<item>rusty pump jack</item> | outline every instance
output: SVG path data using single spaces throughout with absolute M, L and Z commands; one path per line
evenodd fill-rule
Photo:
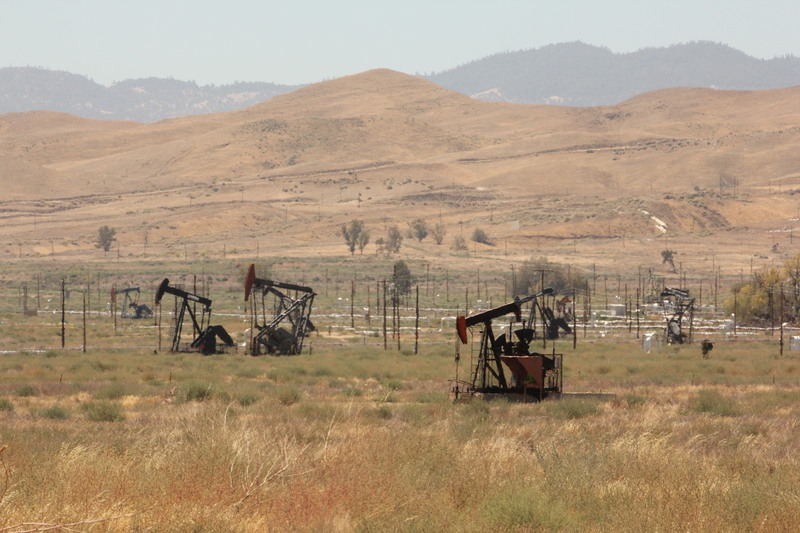
M 183 351 L 199 351 L 205 355 L 209 355 L 224 352 L 218 351 L 217 339 L 221 340 L 223 345 L 229 347 L 234 346 L 234 341 L 222 325 L 205 326 L 206 320 L 210 323 L 212 300 L 169 286 L 169 279 L 165 278 L 160 285 L 155 295 L 155 305 L 160 305 L 161 299 L 165 293 L 171 294 L 181 301 L 180 310 L 176 313 L 171 351 L 176 352 L 181 351 L 180 344 L 184 318 L 187 311 L 191 319 L 195 336 L 188 349 Z M 198 324 L 195 312 L 189 302 L 199 303 L 203 306 L 201 320 Z
M 548 355 L 530 352 L 530 345 L 537 335 L 532 327 L 537 307 L 541 313 L 546 335 L 549 324 L 547 318 L 538 302 L 539 297 L 554 292 L 550 287 L 523 299 L 516 298 L 514 302 L 468 317 L 458 315 L 456 323 L 457 334 L 462 344 L 468 344 L 467 329 L 476 326 L 482 326 L 481 339 L 478 355 L 472 367 L 470 382 L 456 382 L 453 392 L 457 401 L 462 393 L 472 395 L 476 393 L 505 394 L 515 394 L 524 399 L 543 399 L 548 393 L 560 393 L 562 388 L 562 354 L 555 353 Z M 492 327 L 492 320 L 514 313 L 514 322 L 522 322 L 523 327 L 514 331 L 517 341 L 510 340 L 505 334 L 495 337 Z M 531 302 L 532 307 L 527 324 L 522 318 L 522 304 Z M 511 380 L 507 379 L 503 364 L 511 371 Z
M 255 265 L 251 264 L 245 279 L 245 302 L 251 300 L 252 322 L 250 346 L 251 355 L 261 355 L 262 345 L 270 355 L 297 355 L 301 353 L 306 333 L 314 331 L 315 327 L 310 319 L 312 304 L 316 294 L 310 287 L 264 279 L 255 278 Z M 266 306 L 265 299 L 269 293 L 275 297 L 274 316 L 268 323 L 266 317 Z M 263 323 L 259 324 L 259 312 L 256 299 L 249 300 L 254 288 L 261 290 L 261 302 L 260 309 Z M 295 297 L 290 297 L 279 289 L 295 291 Z M 280 326 L 281 322 L 290 324 L 289 329 Z

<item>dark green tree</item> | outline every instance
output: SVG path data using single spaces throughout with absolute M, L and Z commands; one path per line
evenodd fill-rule
M 413 277 L 409 268 L 403 260 L 399 260 L 393 264 L 393 281 L 399 294 L 405 295 L 410 293 Z
M 402 243 L 403 237 L 399 229 L 395 226 L 391 226 L 388 231 L 387 237 L 384 243 L 384 248 L 387 254 L 398 253 L 400 249 Z
M 491 243 L 488 236 L 484 230 L 476 227 L 472 235 L 472 240 L 478 243 L 490 245 Z
M 427 237 L 428 233 L 428 226 L 426 221 L 422 218 L 418 218 L 409 223 L 411 230 L 412 236 L 416 238 L 420 242 Z
M 116 230 L 105 225 L 100 227 L 98 231 L 98 238 L 95 244 L 96 248 L 102 248 L 104 252 L 108 252 L 112 245 L 115 240 Z
M 342 224 L 341 233 L 352 256 L 354 254 L 356 247 L 358 247 L 363 233 L 365 232 L 363 222 L 357 219 L 353 219 L 349 224 Z M 367 233 L 367 242 L 369 238 Z M 363 246 L 362 248 L 361 247 L 363 253 Z
M 447 233 L 445 225 L 440 222 L 433 226 L 430 232 L 434 239 L 437 245 L 441 245 Z
M 532 258 L 523 262 L 517 274 L 516 281 L 517 296 L 525 296 L 539 291 L 542 287 L 542 280 L 544 280 L 544 287 L 551 287 L 556 294 L 567 294 L 575 290 L 584 291 L 589 289 L 588 279 L 579 272 L 564 265 L 553 263 L 544 258 Z

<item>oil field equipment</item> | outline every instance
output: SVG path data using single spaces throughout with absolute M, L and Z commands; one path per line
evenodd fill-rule
M 210 325 L 212 300 L 169 286 L 169 279 L 165 278 L 160 285 L 155 295 L 155 305 L 160 305 L 161 299 L 165 293 L 171 294 L 176 297 L 176 304 L 180 300 L 180 310 L 176 310 L 173 331 L 173 336 L 171 352 L 188 351 L 199 351 L 205 355 L 209 355 L 224 352 L 218 345 L 218 340 L 226 347 L 234 347 L 234 341 L 222 325 Z M 187 311 L 192 322 L 194 338 L 187 348 L 182 350 L 180 342 L 184 319 Z M 202 305 L 202 313 L 200 322 L 197 321 L 195 309 L 191 302 Z
M 691 298 L 688 291 L 665 287 L 661 294 L 666 313 L 671 311 L 671 315 L 667 319 L 667 323 L 665 329 L 665 339 L 668 344 L 681 344 L 691 341 L 693 327 L 694 307 L 695 298 Z M 688 334 L 684 332 L 684 321 L 688 322 Z
M 141 292 L 140 287 L 130 287 L 123 289 L 112 289 L 112 302 L 116 305 L 117 296 L 123 294 L 123 300 L 120 312 L 120 317 L 124 318 L 143 319 L 152 317 L 152 311 L 147 305 L 137 303 Z
M 315 327 L 310 318 L 313 301 L 316 294 L 310 287 L 257 278 L 255 274 L 255 264 L 250 264 L 245 280 L 245 302 L 250 301 L 251 323 L 251 337 L 249 345 L 249 353 L 254 356 L 262 354 L 262 349 L 269 355 L 297 355 L 301 353 L 305 337 L 308 332 L 313 332 Z M 260 305 L 257 298 L 250 298 L 253 289 L 259 289 L 261 293 Z M 293 297 L 285 293 L 280 289 L 294 292 Z M 267 319 L 268 307 L 270 307 L 271 318 Z M 272 303 L 268 306 L 268 297 L 271 297 Z
M 540 334 L 548 337 L 562 325 L 554 324 L 552 311 L 539 300 L 542 296 L 554 293 L 552 289 L 547 288 L 535 294 L 502 306 L 467 317 L 458 315 L 456 322 L 457 335 L 462 344 L 468 344 L 468 329 L 476 326 L 481 327 L 481 338 L 477 356 L 472 359 L 470 381 L 459 381 L 457 374 L 453 391 L 457 401 L 462 394 L 511 394 L 525 400 L 540 400 L 552 393 L 561 393 L 563 384 L 562 367 L 562 353 L 542 354 L 531 351 L 531 344 L 537 337 L 537 314 L 541 325 Z M 521 322 L 521 327 L 513 331 L 513 337 L 504 333 L 496 338 L 491 322 L 507 315 L 513 315 L 509 328 L 510 333 L 513 322 Z M 522 306 L 531 303 L 527 321 L 523 319 Z M 510 376 L 506 375 L 504 364 L 510 371 Z

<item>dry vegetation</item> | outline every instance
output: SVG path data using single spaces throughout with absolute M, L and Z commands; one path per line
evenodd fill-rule
M 798 428 L 800 367 L 795 357 L 778 360 L 766 345 L 725 343 L 717 348 L 718 359 L 703 361 L 693 347 L 676 354 L 644 355 L 635 344 L 587 345 L 568 353 L 568 388 L 615 392 L 613 402 L 571 398 L 539 404 L 511 404 L 503 401 L 454 404 L 448 399 L 446 378 L 453 370 L 450 349 L 427 349 L 417 357 L 374 348 L 331 348 L 294 358 L 252 358 L 239 356 L 157 355 L 140 351 L 3 355 L 0 366 L 4 378 L 0 433 L 4 479 L 0 492 L 0 525 L 3 531 L 35 530 L 53 526 L 83 530 L 282 531 L 793 531 L 800 517 Z M 774 385 L 764 367 L 781 376 Z
M 154 353 L 158 333 L 152 321 L 118 320 L 116 332 L 104 298 L 91 297 L 87 353 L 81 353 L 80 302 L 70 298 L 66 349 L 60 349 L 56 274 L 62 272 L 78 286 L 86 273 L 62 266 L 6 264 L 6 275 L 30 283 L 33 271 L 40 271 L 42 298 L 51 307 L 30 318 L 21 316 L 18 283 L 3 283 L 1 314 L 6 351 L 0 360 L 0 531 L 68 530 L 99 531 L 161 530 L 188 531 L 793 531 L 800 517 L 799 466 L 800 360 L 793 351 L 780 356 L 777 336 L 740 334 L 739 340 L 712 333 L 716 346 L 707 360 L 696 344 L 645 354 L 631 329 L 594 325 L 574 350 L 570 339 L 558 340 L 558 350 L 565 354 L 567 392 L 611 392 L 612 401 L 577 396 L 532 405 L 504 401 L 452 403 L 447 390 L 455 371 L 451 317 L 473 280 L 469 272 L 451 273 L 453 300 L 433 306 L 433 293 L 423 298 L 422 342 L 418 356 L 412 352 L 413 335 L 404 332 L 400 349 L 384 350 L 380 337 L 360 333 L 369 329 L 363 315 L 352 330 L 347 305 L 339 299 L 350 294 L 347 265 L 330 264 L 331 278 L 312 282 L 320 292 L 314 318 L 320 329 L 308 340 L 314 351 L 295 357 L 247 357 L 240 352 L 206 357 L 193 353 Z M 241 315 L 241 287 L 237 268 L 229 263 L 121 265 L 103 272 L 103 288 L 113 279 L 145 280 L 166 272 L 206 270 L 217 316 L 239 340 L 246 322 Z M 483 271 L 491 299 L 501 299 L 503 274 Z M 297 261 L 272 264 L 276 279 L 295 280 Z M 358 274 L 371 282 L 392 265 L 388 261 Z M 475 346 L 461 348 L 464 366 Z M 345 280 L 333 278 L 334 268 L 345 272 Z M 361 285 L 358 304 L 367 297 Z
M 447 380 L 454 377 L 452 316 L 477 301 L 507 302 L 513 269 L 531 257 L 547 257 L 592 280 L 596 309 L 621 300 L 643 273 L 667 285 L 690 287 L 708 305 L 756 270 L 797 254 L 792 232 L 798 215 L 798 89 L 741 93 L 705 90 L 658 91 L 609 108 L 575 109 L 476 102 L 414 78 L 389 71 L 375 71 L 308 87 L 243 111 L 143 124 L 84 120 L 47 112 L 0 115 L 4 197 L 0 207 L 0 531 L 78 530 L 85 531 L 795 531 L 799 522 L 800 364 L 794 352 L 779 353 L 777 337 L 751 331 L 735 340 L 717 330 L 711 359 L 703 359 L 697 346 L 644 354 L 631 328 L 610 329 L 600 318 L 575 350 L 564 342 L 567 391 L 614 393 L 614 401 L 571 398 L 537 404 L 449 401 Z M 310 285 L 319 292 L 311 354 L 282 358 L 164 353 L 155 320 L 114 324 L 106 308 L 110 286 L 142 286 L 145 302 L 164 276 L 189 288 L 194 274 L 213 299 L 215 316 L 241 342 L 247 323 L 241 300 L 242 266 L 254 261 L 268 264 L 274 279 Z M 424 292 L 422 349 L 414 356 L 407 331 L 400 349 L 384 350 L 378 327 L 360 315 L 358 328 L 348 326 L 351 281 L 357 280 L 360 307 L 377 307 L 375 290 L 398 257 L 408 262 Z M 448 234 L 442 245 L 408 238 L 392 258 L 375 253 L 374 241 L 415 218 L 441 224 Z M 339 232 L 342 224 L 358 218 L 373 235 L 366 252 L 350 256 Z M 71 290 L 65 348 L 61 350 L 56 287 L 63 277 Z M 118 240 L 107 254 L 94 247 L 99 227 L 113 226 Z M 81 290 L 90 296 L 86 354 L 81 352 Z M 31 308 L 37 294 L 38 316 L 22 316 L 24 288 Z M 675 271 L 662 264 L 661 251 L 676 251 Z M 486 231 L 490 245 L 468 241 L 476 228 Z M 452 248 L 456 237 L 466 239 L 466 248 Z

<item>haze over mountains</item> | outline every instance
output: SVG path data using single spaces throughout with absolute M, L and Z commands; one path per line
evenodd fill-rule
M 702 87 L 732 90 L 774 89 L 800 85 L 800 58 L 791 57 L 762 60 L 750 57 L 725 45 L 706 42 L 687 43 L 664 48 L 650 48 L 627 54 L 616 54 L 607 49 L 577 42 L 551 45 L 536 49 L 496 54 L 443 72 L 427 74 L 423 77 L 446 88 L 481 100 L 575 106 L 615 105 L 644 92 L 671 87 Z M 0 68 L 0 113 L 45 110 L 66 112 L 80 117 L 147 122 L 182 116 L 229 111 L 243 108 L 295 90 L 301 87 L 263 82 L 239 82 L 218 86 L 199 86 L 195 82 L 156 78 L 125 80 L 106 88 L 81 75 L 28 67 Z

